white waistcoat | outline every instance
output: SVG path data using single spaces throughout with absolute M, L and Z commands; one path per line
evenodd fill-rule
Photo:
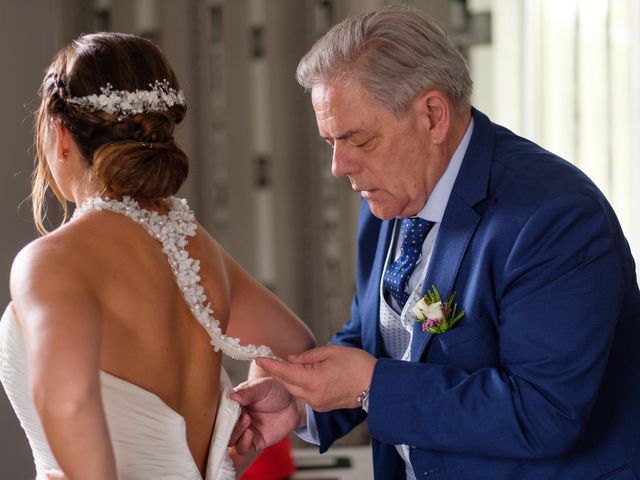
M 392 358 L 405 361 L 409 361 L 411 356 L 411 343 L 413 327 L 415 321 L 410 311 L 420 299 L 421 295 L 419 293 L 422 289 L 424 278 L 422 278 L 418 285 L 417 289 L 412 292 L 401 313 L 397 313 L 385 300 L 383 282 L 380 280 L 380 306 L 379 310 L 380 324 L 380 329 L 384 347 L 386 354 Z M 407 480 L 416 480 L 409 458 L 409 447 L 406 445 L 396 445 L 396 449 L 403 460 L 404 460 Z M 391 252 L 395 249 L 390 248 L 384 265 L 383 272 L 386 271 L 391 256 Z

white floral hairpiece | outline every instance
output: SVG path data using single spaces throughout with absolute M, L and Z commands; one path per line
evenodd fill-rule
M 137 90 L 133 91 L 119 90 L 114 90 L 111 84 L 107 83 L 105 87 L 100 87 L 101 95 L 96 94 L 80 97 L 69 97 L 66 102 L 77 105 L 81 108 L 91 111 L 102 111 L 121 117 L 156 111 L 165 111 L 175 105 L 185 105 L 185 99 L 183 91 L 172 88 L 167 80 L 163 79 L 162 81 L 156 80 L 153 84 L 149 84 L 151 90 Z

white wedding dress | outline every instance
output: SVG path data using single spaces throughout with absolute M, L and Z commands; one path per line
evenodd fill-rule
M 101 392 L 109 430 L 115 454 L 119 480 L 168 479 L 203 480 L 201 475 L 188 447 L 186 436 L 186 425 L 182 416 L 173 410 L 156 395 L 132 383 L 101 370 Z M 90 198 L 76 212 L 75 217 L 92 210 L 109 210 L 126 215 L 144 227 L 152 236 L 160 241 L 178 285 L 193 314 L 209 333 L 213 347 L 237 359 L 248 360 L 261 356 L 274 356 L 268 347 L 251 345 L 241 346 L 238 339 L 224 336 L 199 283 L 199 261 L 191 258 L 186 250 L 187 237 L 195 235 L 196 225 L 194 216 L 184 200 L 172 198 L 170 211 L 166 216 L 140 209 L 136 202 L 126 198 L 122 201 Z M 0 380 L 27 436 L 33 454 L 38 480 L 46 479 L 46 472 L 60 468 L 55 460 L 36 412 L 28 379 L 26 351 L 20 327 L 11 308 L 7 307 L 0 323 Z M 221 373 L 220 397 L 214 431 L 212 436 L 205 480 L 231 480 L 236 478 L 234 468 L 227 454 L 227 447 L 234 426 L 240 413 L 240 406 L 229 398 L 231 385 L 224 368 Z

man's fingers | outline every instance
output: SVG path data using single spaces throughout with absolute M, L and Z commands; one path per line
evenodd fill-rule
M 253 445 L 253 433 L 250 429 L 246 429 L 243 433 L 238 440 L 235 445 L 235 450 L 241 455 L 248 455 L 255 452 L 256 450 Z
M 242 412 L 235 426 L 230 439 L 229 444 L 230 447 L 234 446 L 249 427 L 251 423 L 251 418 L 246 412 Z
M 255 361 L 259 366 L 268 372 L 269 374 L 285 383 L 296 385 L 301 385 L 305 384 L 309 376 L 308 366 L 279 361 L 267 358 L 260 358 Z
M 299 385 L 287 383 L 284 381 L 280 381 L 283 387 L 288 391 L 291 396 L 301 399 L 308 404 L 310 401 L 310 392 L 307 386 L 303 385 Z
M 241 388 L 236 387 L 236 389 L 231 392 L 229 396 L 231 400 L 235 401 L 239 404 L 244 407 L 251 403 L 251 399 L 255 394 L 251 387 L 247 387 Z
M 242 406 L 246 406 L 261 400 L 267 396 L 269 389 L 268 384 L 264 382 L 250 383 L 245 382 L 242 384 L 237 386 L 230 395 L 231 399 L 237 402 Z
M 296 364 L 264 358 L 256 360 L 257 364 L 280 382 L 280 384 L 294 397 L 300 398 L 310 403 L 310 397 L 313 397 L 318 390 L 318 385 L 323 383 L 319 378 L 318 372 L 314 372 L 315 364 Z
M 296 355 L 291 355 L 286 358 L 290 363 L 299 364 L 311 364 L 318 363 L 326 359 L 330 351 L 330 347 L 323 346 L 306 351 Z
M 239 390 L 245 388 L 251 384 L 251 381 L 247 380 L 246 380 L 241 383 L 235 386 L 234 389 L 235 390 Z

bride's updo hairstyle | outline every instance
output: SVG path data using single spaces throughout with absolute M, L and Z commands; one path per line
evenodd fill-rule
M 99 97 L 106 88 L 113 92 L 134 92 L 155 93 L 168 91 L 182 95 L 176 76 L 159 48 L 150 41 L 134 35 L 115 33 L 95 33 L 81 36 L 59 52 L 47 70 L 40 91 L 42 100 L 36 116 L 35 135 L 38 163 L 33 179 L 32 195 L 34 218 L 38 232 L 47 233 L 44 224 L 46 191 L 49 187 L 63 206 L 65 220 L 67 216 L 67 204 L 49 169 L 45 156 L 47 137 L 51 121 L 61 121 L 71 134 L 90 171 L 92 184 L 97 190 L 97 194 L 114 198 L 129 196 L 138 201 L 156 201 L 175 194 L 186 179 L 188 172 L 188 157 L 176 144 L 173 136 L 176 125 L 182 121 L 186 112 L 184 101 L 163 103 L 159 109 L 126 110 L 118 112 L 105 108 L 94 108 L 82 104 L 82 99 Z M 126 99 L 119 102 L 120 107 L 129 108 Z

